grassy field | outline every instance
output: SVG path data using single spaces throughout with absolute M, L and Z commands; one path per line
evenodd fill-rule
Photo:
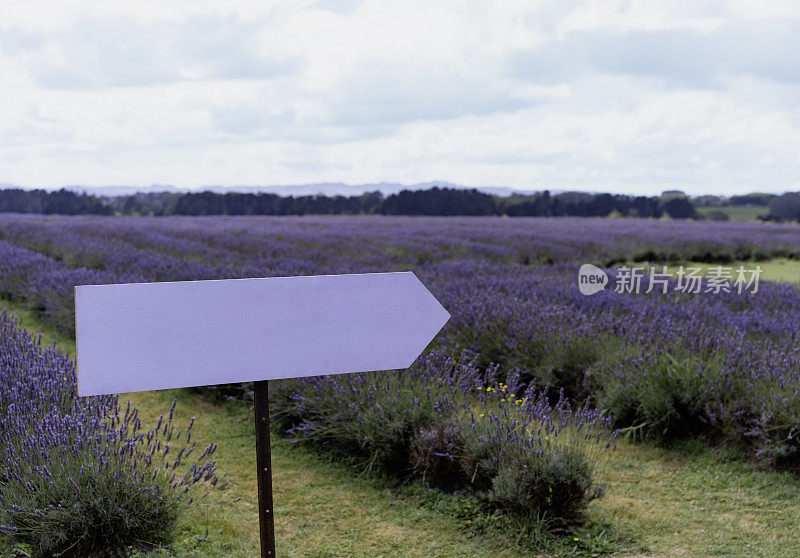
M 720 211 L 726 214 L 731 222 L 752 222 L 757 221 L 759 217 L 765 217 L 769 212 L 769 208 L 761 206 L 723 206 L 721 207 L 698 207 L 697 210 L 701 215 L 705 215 L 712 211 Z
M 721 449 L 710 449 L 696 442 L 667 449 L 623 442 L 598 470 L 599 481 L 607 486 L 606 497 L 590 505 L 590 529 L 570 537 L 548 554 L 589 556 L 612 552 L 629 555 L 665 556 L 800 556 L 800 541 L 795 532 L 800 520 L 800 480 L 787 474 L 762 471 L 733 452 Z M 312 452 L 275 439 L 273 454 L 277 546 L 279 556 L 443 556 L 530 556 L 516 546 L 475 532 L 474 526 L 427 505 L 411 487 L 395 488 L 359 475 L 353 469 Z M 215 405 L 183 389 L 122 395 L 121 400 L 131 399 L 139 408 L 143 418 L 155 421 L 175 397 L 180 401 L 176 413 L 181 424 L 196 415 L 195 435 L 200 442 L 212 440 L 220 445 L 217 455 L 220 469 L 232 483 L 230 488 L 219 495 L 230 503 L 207 505 L 207 514 L 192 516 L 183 528 L 175 548 L 156 555 L 199 556 L 257 556 L 258 540 L 252 411 L 240 405 Z M 3 301 L 27 329 L 42 333 L 45 343 L 56 342 L 61 349 L 74 355 L 74 342 L 50 330 L 22 307 Z M 783 263 L 761 278 L 777 278 Z M 206 527 L 213 542 L 204 541 Z
M 725 264 L 725 267 L 733 267 L 735 270 L 740 265 L 744 266 L 746 270 L 754 270 L 757 265 L 762 269 L 760 276 L 760 280 L 794 283 L 796 284 L 800 283 L 800 261 L 784 259 L 779 259 L 765 262 L 737 262 L 733 264 Z M 692 262 L 688 262 L 684 265 L 689 265 L 702 268 L 704 274 L 710 268 L 719 265 L 715 264 Z
M 788 283 L 800 284 L 800 261 L 785 259 L 777 259 L 775 260 L 760 262 L 737 262 L 722 264 L 690 261 L 667 266 L 668 271 L 672 273 L 677 272 L 679 266 L 699 268 L 702 270 L 701 275 L 705 276 L 709 269 L 720 266 L 724 268 L 732 268 L 735 277 L 735 270 L 742 265 L 747 272 L 753 271 L 757 267 L 761 267 L 761 272 L 759 276 L 759 281 L 770 281 Z M 750 272 L 745 275 L 746 280 L 750 280 Z M 655 267 L 660 271 L 661 265 L 656 263 Z M 633 262 L 632 265 L 644 265 L 638 262 Z

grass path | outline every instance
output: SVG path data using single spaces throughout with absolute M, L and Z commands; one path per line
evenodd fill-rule
M 687 267 L 701 268 L 700 276 L 706 276 L 710 269 L 720 266 L 731 269 L 735 280 L 737 268 L 742 265 L 746 272 L 745 279 L 750 280 L 750 272 L 760 267 L 759 281 L 767 281 L 800 284 L 800 261 L 782 258 L 766 261 L 756 262 L 738 261 L 724 264 L 689 261 L 666 265 L 667 271 L 673 274 L 677 273 L 679 266 Z M 629 265 L 649 266 L 641 262 L 629 262 Z M 658 263 L 655 267 L 660 270 L 662 265 Z
M 689 443 L 675 450 L 622 442 L 617 450 L 599 467 L 598 478 L 607 488 L 607 496 L 591 505 L 590 514 L 595 523 L 609 522 L 611 534 L 604 539 L 596 530 L 563 549 L 565 554 L 589 556 L 600 550 L 622 550 L 622 554 L 650 556 L 800 556 L 800 538 L 795 534 L 800 521 L 800 480 L 785 473 L 763 472 L 731 452 Z M 273 446 L 274 485 L 276 505 L 276 534 L 279 556 L 350 557 L 475 557 L 486 556 L 509 557 L 525 555 L 518 550 L 502 549 L 497 542 L 482 536 L 472 536 L 462 521 L 420 506 L 418 502 L 368 479 L 361 479 L 345 466 L 329 462 L 314 453 L 276 440 Z M 223 497 L 241 502 L 210 505 L 206 517 L 194 517 L 182 530 L 175 550 L 155 555 L 257 557 L 258 537 L 252 411 L 237 405 L 215 405 L 183 389 L 122 395 L 121 402 L 129 398 L 139 407 L 142 417 L 154 421 L 177 398 L 176 416 L 179 424 L 186 424 L 191 416 L 197 417 L 194 433 L 200 442 L 212 440 L 220 445 L 217 455 L 219 467 L 233 483 Z M 45 343 L 56 341 L 61 349 L 74 355 L 74 343 L 53 331 L 20 306 L 0 300 L 0 306 L 15 312 L 23 327 L 42 333 Z M 618 536 L 631 542 L 623 548 L 606 540 Z M 214 542 L 202 542 L 206 525 Z
M 735 270 L 742 264 L 747 271 L 754 270 L 757 266 L 761 268 L 760 279 L 769 281 L 793 283 L 797 284 L 800 283 L 800 261 L 796 260 L 782 259 L 776 259 L 762 262 L 737 262 L 730 264 L 724 264 L 723 267 L 730 267 Z M 703 270 L 702 274 L 706 274 L 710 268 L 717 266 L 721 264 L 715 264 L 692 262 L 687 262 L 686 266 L 699 267 Z M 749 274 L 745 276 L 749 278 Z
M 607 486 L 607 496 L 594 505 L 593 513 L 610 517 L 613 524 L 635 540 L 633 547 L 657 556 L 745 556 L 783 557 L 800 556 L 800 538 L 796 535 L 800 522 L 800 481 L 788 473 L 766 472 L 743 460 L 735 452 L 709 448 L 698 442 L 688 442 L 681 448 L 669 450 L 642 444 L 621 444 L 613 458 L 602 466 L 599 477 Z

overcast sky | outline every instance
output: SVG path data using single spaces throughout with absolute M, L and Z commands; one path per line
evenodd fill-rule
M 321 0 L 316 2 L 148 1 L 66 3 L 0 2 L 0 182 L 32 187 L 171 184 L 176 186 L 297 184 L 326 181 L 411 183 L 444 180 L 471 186 L 509 186 L 522 189 L 569 189 L 648 193 L 679 187 L 692 194 L 800 190 L 800 1 L 712 1 L 486 2 Z

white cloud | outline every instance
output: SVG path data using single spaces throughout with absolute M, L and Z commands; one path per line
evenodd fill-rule
M 725 193 L 796 188 L 800 182 L 800 96 L 800 74 L 794 53 L 800 50 L 800 10 L 797 3 L 613 1 L 475 2 L 388 2 L 345 0 L 278 2 L 145 1 L 72 4 L 11 3 L 3 6 L 0 29 L 0 182 L 37 186 L 170 183 L 181 186 L 266 184 L 329 181 L 363 182 L 448 180 L 470 185 L 650 192 L 666 188 Z

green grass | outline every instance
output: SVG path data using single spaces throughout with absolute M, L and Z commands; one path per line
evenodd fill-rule
M 800 284 L 800 260 L 782 258 L 766 261 L 755 262 L 747 261 L 739 261 L 727 263 L 716 263 L 689 261 L 666 265 L 668 272 L 675 274 L 678 270 L 679 266 L 699 268 L 703 271 L 699 274 L 705 276 L 710 268 L 721 266 L 726 269 L 731 269 L 734 280 L 738 267 L 743 265 L 746 272 L 745 279 L 750 280 L 750 273 L 758 266 L 762 270 L 759 276 L 759 281 L 767 281 Z M 627 262 L 623 265 L 636 266 L 643 266 L 648 273 L 651 263 L 636 262 Z M 652 264 L 659 272 L 663 264 Z
M 733 270 L 733 276 L 735 279 L 735 271 L 740 265 L 744 267 L 747 272 L 752 271 L 758 266 L 762 270 L 759 276 L 759 281 L 786 282 L 800 284 L 800 261 L 787 259 L 776 259 L 763 262 L 737 262 L 720 264 L 716 263 L 696 262 L 682 262 L 681 264 L 669 265 L 667 267 L 669 272 L 676 272 L 679 265 L 686 267 L 694 267 L 702 269 L 702 275 L 706 274 L 710 268 L 721 266 L 726 269 L 729 268 Z M 750 280 L 750 272 L 745 275 L 746 280 Z M 660 265 L 655 266 L 660 269 Z
M 606 496 L 590 505 L 590 528 L 567 538 L 549 554 L 563 556 L 590 556 L 617 552 L 628 555 L 665 556 L 800 556 L 800 540 L 795 533 L 800 520 L 800 480 L 788 474 L 762 471 L 732 451 L 709 448 L 696 441 L 670 449 L 624 442 L 598 468 L 599 481 L 607 486 Z M 277 549 L 279 556 L 313 556 L 317 557 L 384 556 L 491 556 L 510 557 L 532 555 L 500 538 L 476 533 L 477 526 L 449 515 L 457 500 L 424 493 L 413 486 L 395 488 L 374 479 L 359 476 L 352 469 L 303 448 L 292 446 L 273 437 L 273 458 Z M 238 501 L 226 504 L 208 503 L 205 516 L 193 515 L 184 525 L 173 550 L 160 550 L 149 556 L 258 556 L 258 526 L 252 411 L 240 405 L 215 405 L 183 389 L 130 394 L 145 420 L 154 420 L 176 398 L 180 401 L 176 413 L 181 424 L 196 415 L 195 435 L 199 440 L 219 443 L 218 464 L 233 484 L 219 496 Z M 44 343 L 57 342 L 61 349 L 74 355 L 74 342 L 52 331 L 19 305 L 2 301 L 28 329 L 43 333 Z M 203 542 L 206 526 L 214 542 Z
M 721 211 L 727 215 L 730 221 L 737 222 L 754 222 L 758 220 L 758 217 L 765 217 L 769 212 L 769 208 L 762 206 L 724 206 L 720 207 L 697 207 L 698 213 L 705 215 L 712 211 Z
M 800 520 L 800 503 L 797 498 L 800 481 L 790 474 L 760 471 L 752 464 L 745 461 L 735 452 L 708 447 L 698 442 L 689 442 L 678 448 L 666 449 L 643 444 L 621 444 L 613 458 L 602 466 L 599 477 L 607 486 L 607 496 L 593 506 L 593 514 L 609 517 L 616 526 L 635 541 L 634 547 L 649 555 L 664 556 L 800 556 L 800 540 L 795 533 Z

